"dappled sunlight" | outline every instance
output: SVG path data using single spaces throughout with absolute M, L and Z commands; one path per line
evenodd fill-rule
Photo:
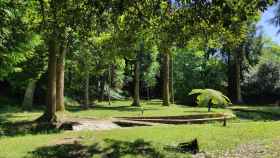
M 104 102 L 102 103 L 97 103 L 96 107 L 91 107 L 87 109 L 83 109 L 82 107 L 76 106 L 70 106 L 65 108 L 70 112 L 69 114 L 70 116 L 79 117 L 103 118 L 120 117 L 132 116 L 136 117 L 138 116 L 142 116 L 142 110 L 143 112 L 143 116 L 175 116 L 182 115 L 201 114 L 208 113 L 207 108 L 203 107 L 194 107 L 179 105 L 174 104 L 167 107 L 162 105 L 161 101 L 145 101 L 141 102 L 141 107 L 135 107 L 131 106 L 132 101 L 128 100 L 126 101 L 113 101 L 111 105 L 112 106 L 110 106 Z M 214 110 L 210 113 L 224 113 L 231 114 L 231 111 L 227 109 L 219 108 L 221 109 L 215 108 L 212 109 Z
M 159 158 L 163 158 L 165 157 L 163 153 L 154 147 L 152 145 L 150 142 L 147 142 L 142 139 L 139 139 L 132 142 L 128 141 L 123 141 L 111 139 L 105 139 L 102 148 L 98 144 L 94 144 L 89 146 L 82 145 L 77 143 L 71 144 L 62 144 L 51 146 L 41 147 L 30 153 L 26 158 L 59 158 L 63 157 L 72 158 L 90 158 L 93 156 L 98 156 L 112 158 L 120 158 L 126 156 L 132 157 Z
M 280 2 L 276 0 L 67 0 L 0 0 L 0 158 L 244 158 L 280 158 L 280 152 L 276 146 L 280 144 L 280 43 L 268 29 L 274 33 L 280 30 Z

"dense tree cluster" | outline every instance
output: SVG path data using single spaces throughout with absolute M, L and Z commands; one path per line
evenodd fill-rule
M 45 114 L 38 120 L 52 122 L 59 121 L 55 113 L 65 110 L 64 95 L 80 102 L 84 109 L 94 105 L 96 100 L 102 101 L 104 100 L 133 98 L 132 106 L 141 106 L 140 99 L 161 98 L 164 106 L 169 106 L 172 101 L 191 104 L 193 99 L 187 96 L 192 89 L 199 88 L 212 88 L 227 93 L 235 104 L 244 102 L 243 95 L 249 97 L 267 93 L 275 96 L 279 95 L 279 46 L 271 44 L 257 33 L 256 23 L 260 17 L 260 13 L 275 2 L 271 0 L 202 0 L 198 1 L 188 0 L 145 0 L 141 1 L 121 0 L 106 0 L 102 1 L 84 0 L 1 0 L 0 5 L 0 73 L 1 87 L 7 89 L 14 89 L 13 95 L 24 96 L 23 106 L 31 108 L 33 97 L 37 97 L 37 103 L 46 104 Z M 279 19 L 276 15 L 276 24 L 279 25 Z M 277 61 L 269 61 L 278 57 Z M 245 88 L 251 91 L 241 91 Z M 256 86 L 261 86 L 255 90 Z

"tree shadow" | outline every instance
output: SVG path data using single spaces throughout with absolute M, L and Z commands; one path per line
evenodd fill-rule
M 22 121 L 20 122 L 6 122 L 2 124 L 0 124 L 0 137 L 3 136 L 7 137 L 8 136 L 21 136 L 29 134 L 34 134 L 32 135 L 41 134 L 48 134 L 57 133 L 61 132 L 61 129 L 54 127 L 54 125 L 53 124 L 43 123 L 39 123 L 35 121 Z
M 162 153 L 152 146 L 150 142 L 147 142 L 142 139 L 138 139 L 133 142 L 123 141 L 116 140 L 110 139 L 106 139 L 105 142 L 110 145 L 106 148 L 104 148 L 103 152 L 105 152 L 107 157 L 118 158 L 128 155 L 130 155 L 134 157 L 139 156 L 143 156 L 149 158 L 163 158 L 164 156 Z
M 99 152 L 97 149 L 95 152 L 96 147 L 92 146 L 89 148 L 86 146 L 79 144 L 59 144 L 61 145 L 47 146 L 38 148 L 34 151 L 30 152 L 25 158 L 90 158 L 93 156 L 94 152 L 99 153 Z
M 278 113 L 271 111 L 272 112 L 266 111 L 257 110 L 247 109 L 232 109 L 232 110 L 237 117 L 241 119 L 244 119 L 256 121 L 276 121 L 280 120 L 280 116 L 279 113 Z
M 98 144 L 94 144 L 90 146 L 87 146 L 76 143 L 68 144 L 63 144 L 51 146 L 47 146 L 38 148 L 34 151 L 30 152 L 26 158 L 90 158 L 95 155 L 100 156 L 104 158 L 119 158 L 127 156 L 136 157 L 142 156 L 148 158 L 164 158 L 165 156 L 158 150 L 153 147 L 150 142 L 147 142 L 142 139 L 138 139 L 132 142 L 109 139 L 104 140 L 106 146 L 101 148 Z
M 26 116 L 22 115 L 17 115 L 17 113 L 21 113 L 25 111 L 21 107 L 15 106 L 4 105 L 0 107 L 0 137 L 5 136 L 14 136 L 30 134 L 52 133 L 57 133 L 59 129 L 50 128 L 50 126 L 46 124 L 40 124 L 35 121 L 29 121 L 25 120 Z M 38 112 L 39 110 L 40 109 L 36 109 L 34 110 L 29 110 L 33 112 Z M 11 120 L 17 120 L 19 119 L 22 121 L 20 121 L 15 122 Z

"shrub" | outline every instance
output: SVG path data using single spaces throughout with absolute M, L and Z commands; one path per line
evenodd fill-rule
M 267 102 L 267 103 L 275 101 L 276 98 L 279 98 L 280 84 L 280 64 L 275 62 L 268 62 L 260 64 L 257 68 L 253 69 L 247 74 L 245 76 L 242 87 L 245 91 L 246 90 L 244 94 L 245 98 L 249 98 L 260 103 L 261 100 L 266 102 L 261 102 L 263 103 Z

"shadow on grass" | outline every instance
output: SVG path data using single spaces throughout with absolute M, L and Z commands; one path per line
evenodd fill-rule
M 270 111 L 255 110 L 249 109 L 233 109 L 234 114 L 239 118 L 244 119 L 258 121 L 275 121 L 280 120 L 280 114 L 276 112 Z
M 27 116 L 15 115 L 17 113 L 21 113 L 25 111 L 20 107 L 16 106 L 4 105 L 2 106 L 0 106 L 0 137 L 5 136 L 14 136 L 30 134 L 49 133 L 59 132 L 57 131 L 59 130 L 48 130 L 49 126 L 45 125 L 40 125 L 37 123 L 33 121 L 26 121 L 12 122 L 11 120 L 15 119 L 15 120 L 23 118 L 24 118 Z M 31 110 L 29 111 L 36 112 L 40 111 L 40 109 L 34 109 L 36 110 Z
M 76 143 L 72 144 L 63 144 L 51 146 L 47 146 L 38 148 L 34 151 L 30 152 L 26 158 L 90 158 L 95 155 L 102 156 L 100 157 L 107 158 L 120 158 L 125 156 L 138 157 L 140 156 L 148 158 L 163 158 L 164 156 L 163 154 L 152 146 L 150 142 L 147 142 L 142 139 L 138 139 L 133 142 L 126 141 L 122 141 L 110 139 L 106 139 L 105 141 L 106 147 L 101 148 L 98 144 L 94 144 L 90 146 L 87 146 Z
M 98 106 L 88 108 L 86 109 L 80 106 L 70 106 L 66 107 L 67 110 L 71 112 L 78 112 L 88 110 L 105 111 L 117 111 L 121 112 L 130 111 L 130 112 L 137 111 L 141 112 L 141 108 L 140 107 L 126 106 L 115 106 L 117 105 L 111 106 L 106 106 L 96 105 Z M 145 111 L 150 110 L 157 110 L 159 109 L 153 108 L 144 108 Z
M 8 122 L 1 124 L 0 125 L 0 137 L 3 136 L 7 137 L 8 136 L 22 136 L 28 134 L 34 134 L 32 135 L 40 134 L 44 134 L 59 133 L 61 130 L 57 128 L 56 129 L 53 125 L 45 123 L 38 123 L 34 121 L 24 121 L 20 122 L 15 122 L 17 123 Z

